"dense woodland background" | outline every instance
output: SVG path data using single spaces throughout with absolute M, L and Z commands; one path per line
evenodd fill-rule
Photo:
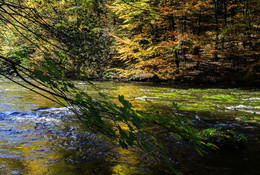
M 184 82 L 201 84 L 213 84 L 244 85 L 254 86 L 260 83 L 260 72 L 259 51 L 260 41 L 259 37 L 260 21 L 259 15 L 260 0 L 254 0 L 118 0 L 12 0 L 6 1 L 0 0 L 0 39 L 1 43 L 0 47 L 1 55 L 31 70 L 38 70 L 46 60 L 46 55 L 51 56 L 55 61 L 55 65 L 65 72 L 65 76 L 76 79 L 82 76 L 92 79 L 100 79 L 166 81 Z M 12 74 L 12 70 L 1 61 L 1 73 Z

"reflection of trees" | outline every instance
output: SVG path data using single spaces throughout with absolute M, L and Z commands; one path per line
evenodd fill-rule
M 6 171 L 18 171 L 23 173 L 21 174 L 54 174 L 73 173 L 75 174 L 85 172 L 88 174 L 93 174 L 97 173 L 97 170 L 101 172 L 109 172 L 109 163 L 105 165 L 106 160 L 110 160 L 110 157 L 116 157 L 117 155 L 111 151 L 111 145 L 103 138 L 99 138 L 89 132 L 83 130 L 82 126 L 78 125 L 78 121 L 73 122 L 70 124 L 65 120 L 58 123 L 48 123 L 48 119 L 33 121 L 29 121 L 25 118 L 21 126 L 16 126 L 18 135 L 13 134 L 13 137 L 21 138 L 20 134 L 28 136 L 22 139 L 29 143 L 22 143 L 6 148 L 8 155 L 13 156 L 12 153 L 18 153 L 19 155 L 13 158 L 6 158 L 0 157 L 1 163 L 6 162 L 4 166 L 3 174 L 9 174 L 11 173 Z M 48 117 L 55 117 L 55 115 L 45 114 Z M 27 135 L 26 131 L 32 134 Z M 38 117 L 44 118 L 44 115 Z M 35 123 L 34 126 L 31 122 Z
M 7 162 L 5 166 L 6 171 L 16 170 L 30 174 L 62 174 L 68 172 L 80 172 L 78 173 L 86 172 L 86 174 L 112 174 L 112 171 L 119 172 L 117 171 L 124 172 L 133 171 L 134 167 L 137 163 L 137 155 L 131 151 L 120 148 L 111 141 L 103 137 L 101 138 L 92 133 L 87 131 L 86 127 L 75 117 L 67 114 L 68 111 L 65 111 L 61 108 L 54 111 L 43 110 L 36 110 L 37 114 L 21 112 L 14 113 L 5 119 L 10 118 L 10 122 L 18 120 L 19 124 L 14 124 L 15 130 L 14 134 L 12 130 L 7 134 L 16 137 L 15 132 L 24 135 L 28 135 L 23 138 L 27 143 L 20 143 L 14 146 L 5 149 L 8 150 L 7 154 L 12 156 L 12 149 L 20 155 L 16 158 L 6 158 L 0 161 Z M 2 174 L 9 174 L 8 172 Z
M 65 119 L 60 126 L 56 126 L 57 128 L 52 127 L 52 129 L 46 128 L 48 131 L 44 134 L 44 138 L 47 140 L 46 145 L 48 145 L 48 151 L 54 155 L 52 159 L 47 160 L 50 164 L 48 173 L 52 174 L 66 172 L 78 172 L 81 174 L 85 172 L 84 174 L 106 174 L 121 173 L 126 174 L 137 173 L 141 170 L 136 167 L 141 166 L 140 160 L 143 160 L 144 152 L 139 152 L 139 156 L 135 151 L 138 151 L 132 147 L 130 150 L 123 149 L 114 144 L 114 141 L 108 139 L 103 137 L 98 137 L 94 134 L 90 132 L 86 131 L 83 125 L 79 125 L 78 121 L 74 121 L 74 123 L 67 123 Z M 43 130 L 44 126 L 38 126 L 37 130 Z
M 27 173 L 26 168 L 26 166 L 24 166 L 23 161 L 19 159 L 15 158 L 7 157 L 2 157 L 1 155 L 0 160 L 1 164 L 0 166 L 1 170 L 0 168 L 0 174 L 6 175 L 4 174 L 11 174 L 10 171 L 11 170 L 12 170 L 18 173 L 19 171 L 19 174 L 25 174 Z

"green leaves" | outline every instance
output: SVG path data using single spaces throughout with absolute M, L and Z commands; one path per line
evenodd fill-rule
M 198 131 L 192 127 L 192 123 L 187 119 L 172 113 L 164 113 L 153 107 L 152 102 L 148 102 L 151 106 L 142 111 L 136 110 L 129 100 L 125 99 L 123 95 L 118 96 L 117 102 L 111 102 L 108 97 L 101 93 L 99 93 L 99 98 L 93 98 L 84 91 L 79 88 L 72 82 L 68 79 L 64 77 L 60 69 L 54 70 L 57 68 L 53 59 L 46 56 L 44 59 L 43 66 L 30 72 L 33 74 L 33 79 L 40 83 L 42 87 L 33 86 L 48 93 L 54 97 L 59 103 L 61 100 L 66 101 L 60 104 L 67 106 L 74 112 L 83 123 L 83 124 L 100 137 L 106 136 L 112 139 L 123 148 L 127 149 L 130 147 L 136 146 L 148 153 L 153 153 L 163 159 L 168 166 L 176 173 L 178 172 L 173 167 L 170 160 L 164 151 L 163 144 L 151 128 L 157 128 L 169 134 L 176 139 L 184 142 L 187 141 L 193 144 L 195 149 L 200 153 L 203 153 L 202 147 L 206 145 L 198 135 Z M 86 81 L 93 89 L 97 89 L 95 85 Z M 174 108 L 178 110 L 179 108 L 177 104 L 173 103 Z M 28 84 L 33 85 L 30 81 Z
M 35 77 L 41 81 L 43 82 L 47 82 L 50 83 L 51 81 L 51 77 L 49 77 L 49 76 L 45 74 L 46 73 L 40 70 L 34 70 L 33 72 Z
M 179 110 L 179 107 L 177 103 L 173 102 L 172 103 L 173 107 L 177 110 Z
M 124 107 L 126 109 L 131 109 L 132 105 L 129 101 L 125 100 L 123 95 L 119 95 L 118 98 L 119 102 L 121 102 L 121 103 Z
M 106 136 L 112 139 L 123 148 L 127 149 L 130 147 L 136 146 L 149 153 L 153 153 L 160 156 L 171 169 L 177 173 L 171 164 L 171 162 L 164 151 L 163 145 L 157 135 L 152 132 L 151 128 L 155 127 L 167 133 L 177 140 L 194 144 L 194 148 L 200 153 L 204 153 L 202 147 L 206 146 L 211 144 L 202 142 L 197 130 L 194 129 L 191 121 L 176 114 L 172 113 L 164 113 L 160 111 L 153 106 L 152 102 L 148 101 L 150 107 L 146 107 L 146 110 L 141 111 L 135 109 L 131 102 L 122 95 L 118 95 L 117 102 L 111 102 L 108 97 L 100 92 L 98 92 L 99 98 L 94 99 L 86 92 L 77 87 L 72 81 L 63 76 L 65 74 L 56 65 L 55 61 L 47 55 L 44 58 L 43 66 L 32 71 L 33 76 L 42 83 L 46 92 L 48 92 L 55 97 L 65 101 L 64 106 L 70 106 L 73 111 L 85 125 L 100 137 Z M 96 86 L 91 82 L 85 81 L 92 89 L 98 90 Z M 173 102 L 173 107 L 175 110 L 179 110 L 178 104 Z
M 207 128 L 209 129 L 205 129 L 200 132 L 200 136 L 201 136 L 203 141 L 207 143 L 206 145 L 211 148 L 214 149 L 222 148 L 223 149 L 239 149 L 243 148 L 246 144 L 247 142 L 247 138 L 244 136 L 239 134 L 234 131 L 229 130 L 221 128 Z

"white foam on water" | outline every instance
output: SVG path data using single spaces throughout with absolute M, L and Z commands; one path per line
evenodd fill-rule
M 260 98 L 256 97 L 255 98 L 251 98 L 241 99 L 244 101 L 260 101 Z
M 140 100 L 145 101 L 146 99 L 157 98 L 155 97 L 150 97 L 146 96 L 142 96 L 140 97 L 136 97 L 135 100 Z
M 233 106 L 225 107 L 225 108 L 230 110 L 239 109 L 260 109 L 260 107 L 256 106 L 247 106 L 243 105 L 239 105 L 237 106 Z

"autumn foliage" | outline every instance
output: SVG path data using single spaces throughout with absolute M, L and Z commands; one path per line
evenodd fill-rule
M 3 54 L 7 56 L 17 55 L 28 57 L 34 65 L 40 64 L 44 57 L 42 50 L 55 58 L 57 66 L 64 70 L 68 77 L 77 78 L 83 74 L 89 78 L 135 80 L 167 80 L 205 82 L 209 81 L 213 83 L 223 81 L 223 77 L 228 82 L 233 81 L 232 77 L 240 77 L 240 82 L 259 78 L 259 41 L 259 0 L 94 0 L 76 0 L 60 1 L 30 0 L 4 4 L 0 7 L 3 12 L 2 17 L 7 22 L 0 27 L 5 36 L 1 38 Z M 20 19 L 12 23 L 7 21 L 13 18 Z M 12 16 L 4 15 L 9 11 L 13 11 Z M 21 32 L 30 42 L 23 37 L 19 37 Z M 28 61 L 24 61 L 25 65 L 32 65 Z M 32 42 L 38 44 L 33 46 Z M 41 45 L 41 49 L 36 48 Z
M 132 76 L 137 73 L 147 74 L 146 78 L 170 79 L 174 79 L 182 74 L 200 69 L 203 65 L 216 63 L 217 65 L 242 66 L 246 67 L 251 64 L 257 64 L 259 53 L 259 18 L 258 11 L 259 1 L 255 0 L 248 0 L 244 1 L 234 0 L 184 0 L 180 1 L 172 0 L 168 1 L 148 0 L 129 1 L 121 0 L 111 1 L 109 7 L 117 17 L 117 21 L 114 33 L 110 36 L 113 36 L 117 43 L 117 58 L 124 61 L 127 67 L 122 70 L 124 76 Z

